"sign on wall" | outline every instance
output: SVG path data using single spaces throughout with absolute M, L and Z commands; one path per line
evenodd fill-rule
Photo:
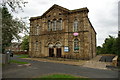
M 66 45 L 64 48 L 64 52 L 69 52 L 69 49 Z

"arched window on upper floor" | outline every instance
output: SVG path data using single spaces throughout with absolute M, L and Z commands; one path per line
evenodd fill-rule
M 59 22 L 59 30 L 62 30 L 62 19 L 60 17 Z
M 49 19 L 48 22 L 48 31 L 51 31 L 51 23 Z
M 36 35 L 39 35 L 39 25 L 37 23 L 36 30 Z
M 73 28 L 74 32 L 77 32 L 78 30 L 78 21 L 76 20 L 74 20 Z
M 56 19 L 54 19 L 53 22 L 52 30 L 55 31 L 56 31 Z

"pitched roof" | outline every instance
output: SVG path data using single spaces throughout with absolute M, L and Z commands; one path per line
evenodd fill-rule
M 45 12 L 42 16 L 32 17 L 31 16 L 30 20 L 39 19 L 41 18 L 48 13 L 51 9 L 56 8 L 60 9 L 66 12 L 67 13 L 71 13 L 84 11 L 90 12 L 89 11 L 87 8 L 88 7 L 77 9 L 73 10 L 69 10 L 69 9 L 63 7 L 56 4 L 55 4 Z

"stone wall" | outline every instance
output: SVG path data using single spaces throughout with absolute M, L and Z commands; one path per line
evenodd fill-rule
M 48 57 L 49 55 L 49 50 L 48 45 L 51 44 L 53 45 L 54 51 L 55 56 L 56 54 L 56 48 L 55 46 L 58 41 L 62 46 L 61 45 L 62 53 L 62 57 L 67 57 L 72 58 L 74 57 L 78 59 L 90 59 L 94 57 L 95 57 L 96 53 L 96 34 L 88 18 L 88 11 L 81 11 L 70 13 L 69 13 L 62 8 L 49 8 L 52 10 L 49 10 L 43 14 L 43 16 L 35 18 L 30 20 L 30 32 L 29 49 L 29 55 L 32 57 Z M 48 31 L 48 21 L 51 21 L 51 23 L 54 19 L 58 21 L 60 19 L 62 19 L 62 30 L 52 31 Z M 78 31 L 79 35 L 77 36 L 73 36 L 74 31 L 73 30 L 73 26 L 74 20 L 77 20 L 78 22 Z M 74 40 L 76 37 L 79 41 L 79 46 L 80 48 L 78 53 L 74 52 Z M 69 52 L 64 52 L 64 47 L 67 46 L 69 47 Z M 38 29 L 38 33 L 37 31 Z M 37 42 L 37 46 L 36 44 Z

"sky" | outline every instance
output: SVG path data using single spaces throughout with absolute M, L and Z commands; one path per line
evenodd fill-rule
M 114 37 L 117 37 L 118 31 L 118 4 L 119 0 L 25 0 L 29 2 L 27 3 L 26 6 L 27 7 L 23 7 L 24 12 L 20 11 L 18 13 L 14 13 L 14 17 L 20 17 L 18 18 L 23 17 L 21 18 L 27 17 L 27 19 L 25 21 L 29 23 L 29 18 L 32 17 L 40 16 L 52 6 L 55 4 L 59 5 L 70 10 L 78 9 L 80 8 L 87 7 L 89 10 L 88 16 L 93 26 L 97 33 L 97 46 L 101 46 L 104 42 L 105 38 L 106 38 L 110 35 Z

